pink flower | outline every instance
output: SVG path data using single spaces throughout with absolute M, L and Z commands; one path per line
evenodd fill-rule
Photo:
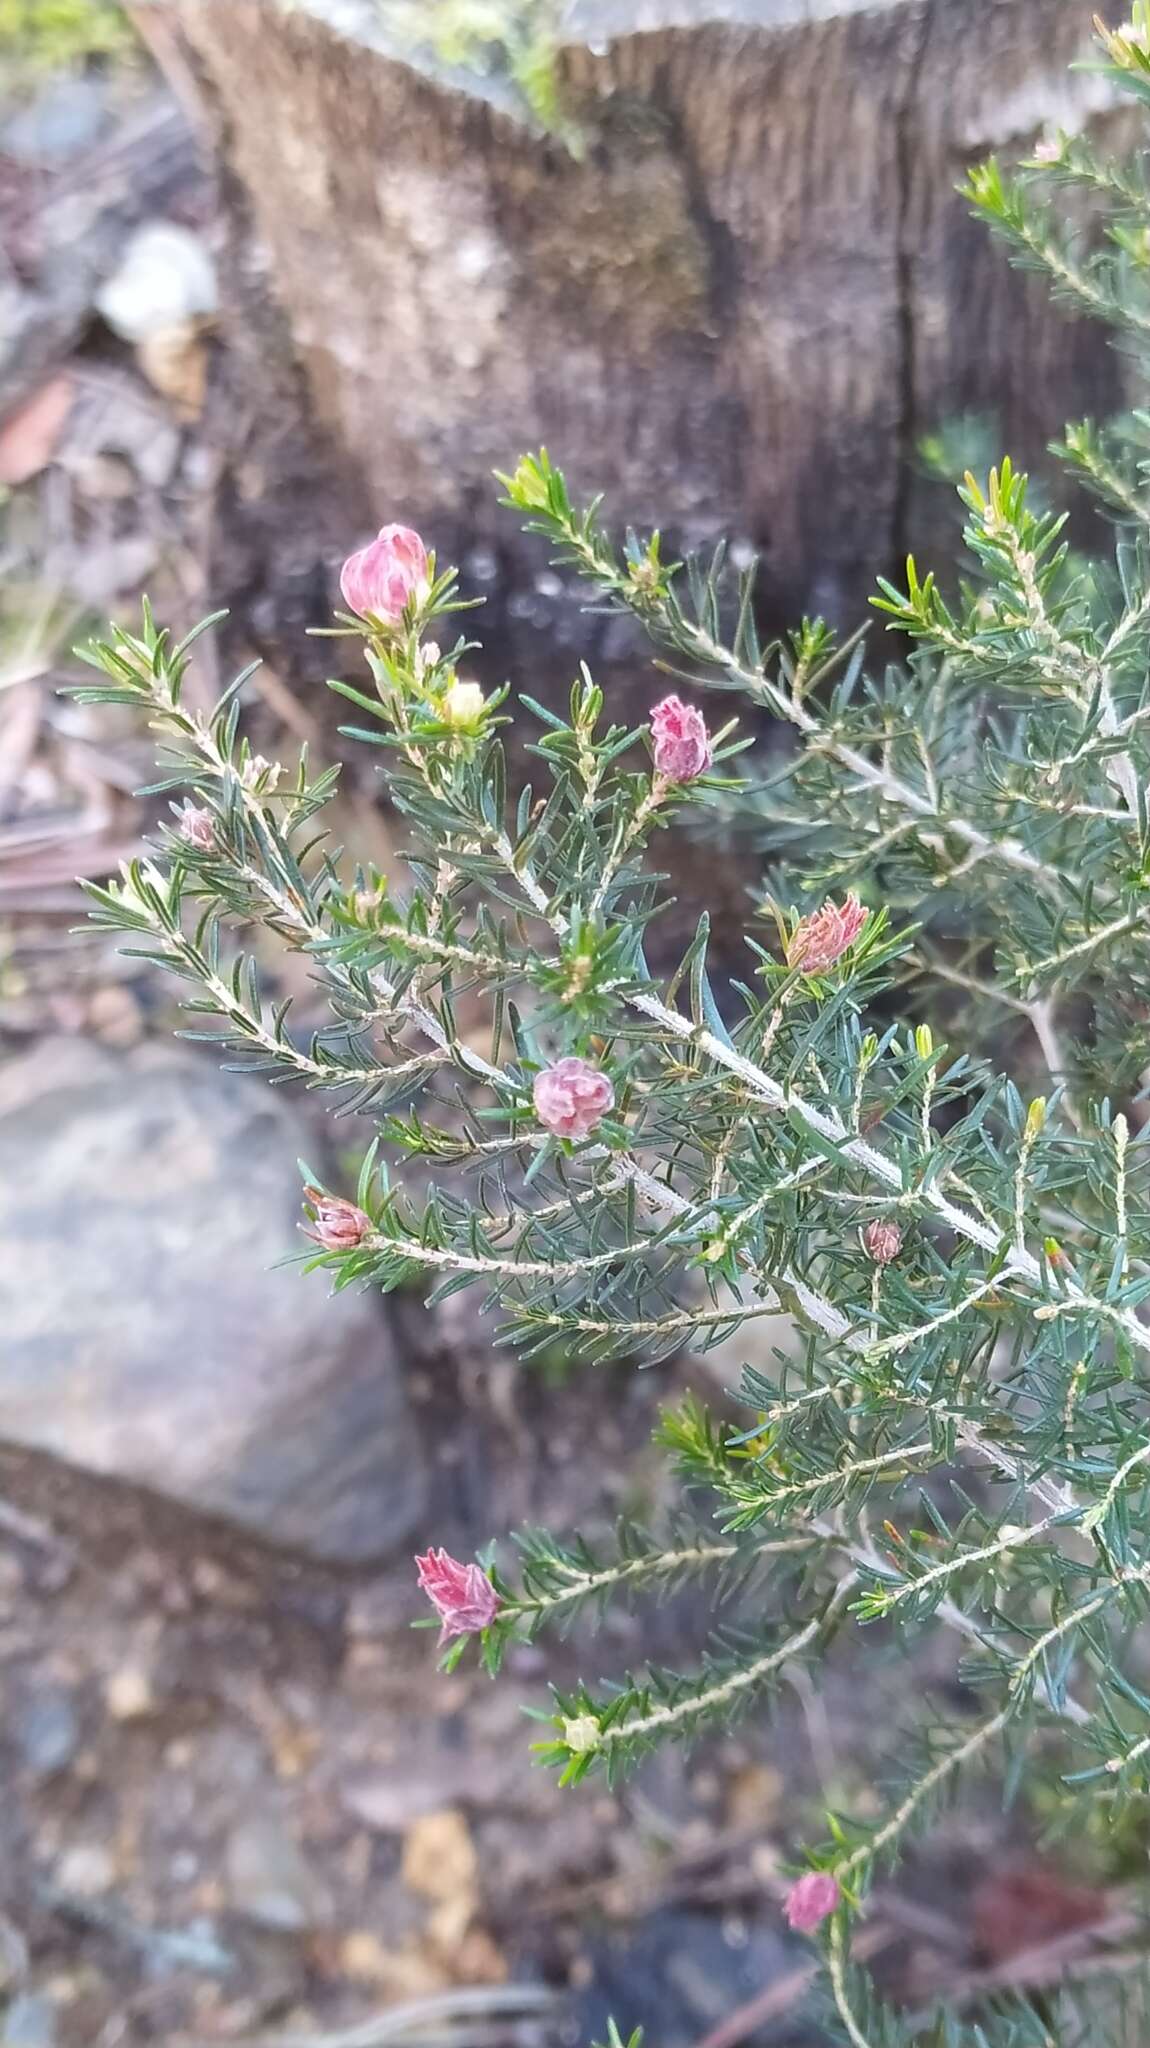
M 500 1605 L 499 1596 L 484 1570 L 476 1563 L 465 1564 L 453 1558 L 442 1547 L 415 1558 L 421 1590 L 427 1594 L 442 1622 L 441 1642 L 459 1635 L 478 1632 L 490 1625 Z
M 177 828 L 179 837 L 188 845 L 200 851 L 209 851 L 216 845 L 215 820 L 211 810 L 186 803 L 180 813 Z
M 349 610 L 364 618 L 370 614 L 391 626 L 399 625 L 410 598 L 424 599 L 429 588 L 429 560 L 421 537 L 411 529 L 393 523 L 383 528 L 372 543 L 350 556 L 343 564 L 340 577 L 340 590 Z
M 559 1136 L 581 1139 L 589 1135 L 605 1112 L 614 1107 L 615 1093 L 611 1080 L 606 1074 L 578 1056 L 567 1056 L 537 1074 L 533 1086 L 533 1099 L 538 1118 L 545 1128 Z
M 810 974 L 820 973 L 836 962 L 856 940 L 870 915 L 852 891 L 840 907 L 828 898 L 818 911 L 801 919 L 785 948 L 786 964 Z
M 711 764 L 711 742 L 703 717 L 696 708 L 683 704 L 677 696 L 671 695 L 655 706 L 650 719 L 655 769 L 660 776 L 671 782 L 685 782 L 693 779 L 705 771 Z
M 335 1251 L 353 1249 L 359 1245 L 371 1229 L 370 1220 L 363 1211 L 350 1201 L 309 1186 L 305 1190 L 306 1199 L 313 1209 L 313 1222 L 305 1233 L 325 1249 Z
M 810 1871 L 799 1878 L 788 1891 L 783 1908 L 785 1918 L 792 1929 L 802 1933 L 811 1933 L 837 1908 L 841 1897 L 840 1887 L 834 1876 L 827 1872 Z
M 877 1217 L 865 1226 L 862 1234 L 864 1246 L 870 1257 L 878 1264 L 885 1265 L 897 1258 L 902 1247 L 903 1235 L 900 1226 L 892 1220 Z
M 1041 138 L 1036 144 L 1032 154 L 1032 161 L 1046 164 L 1058 161 L 1062 154 L 1062 146 L 1060 138 L 1047 135 Z

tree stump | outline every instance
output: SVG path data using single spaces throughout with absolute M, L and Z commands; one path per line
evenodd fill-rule
M 249 208 L 282 324 L 260 332 L 257 378 L 299 378 L 323 445 L 315 472 L 343 493 L 323 525 L 328 562 L 385 518 L 415 523 L 490 598 L 510 639 L 532 624 L 532 675 L 548 638 L 569 671 L 575 652 L 608 657 L 540 556 L 498 507 L 491 472 L 542 441 L 581 492 L 605 491 L 612 521 L 663 525 L 679 550 L 726 536 L 763 557 L 763 611 L 771 627 L 814 608 L 845 625 L 863 616 L 875 573 L 954 542 L 950 496 L 915 470 L 919 436 L 955 415 L 988 414 L 999 446 L 1032 467 L 1069 416 L 1110 413 L 1124 403 L 1123 364 L 1100 330 L 1051 305 L 1044 284 L 1013 271 L 954 191 L 966 165 L 991 151 L 1023 156 L 1043 129 L 1111 119 L 1107 82 L 1067 67 L 1090 46 L 1090 0 L 599 0 L 574 5 L 557 63 L 561 99 L 581 146 L 541 131 L 488 80 L 423 70 L 388 41 L 379 0 L 141 0 L 136 12 L 169 70 L 195 76 L 237 205 Z M 272 468 L 263 477 L 268 546 L 305 556 L 322 495 L 296 463 L 288 494 Z

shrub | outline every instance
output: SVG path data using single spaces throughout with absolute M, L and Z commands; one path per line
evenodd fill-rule
M 34 71 L 124 55 L 135 49 L 134 35 L 118 0 L 0 0 L 0 51 L 16 66 Z
M 142 706 L 163 740 L 163 791 L 185 798 L 155 855 L 93 895 L 96 917 L 185 981 L 198 1031 L 273 1079 L 297 1079 L 380 1122 L 353 1198 L 307 1185 L 308 1261 L 339 1287 L 430 1282 L 433 1299 L 473 1286 L 527 1356 L 556 1344 L 589 1361 L 705 1350 L 785 1307 L 800 1333 L 790 1352 L 744 1372 L 740 1429 L 693 1399 L 663 1415 L 658 1434 L 682 1483 L 683 1510 L 670 1530 L 623 1525 L 609 1547 L 530 1530 L 516 1539 L 518 1562 L 422 1557 L 419 1578 L 442 1622 L 446 1664 L 473 1648 L 492 1672 L 513 1642 L 697 1575 L 728 1613 L 699 1662 L 558 1693 L 541 1754 L 568 1782 L 623 1773 L 657 1745 L 765 1709 L 787 1666 L 820 1664 L 832 1639 L 879 1624 L 909 1647 L 928 1629 L 957 1635 L 972 1708 L 949 1723 L 909 1698 L 904 1783 L 877 1819 L 834 1815 L 787 1902 L 790 1921 L 822 1944 L 838 2032 L 859 2048 L 928 2037 L 880 2004 L 851 1959 L 852 1933 L 874 1879 L 965 1777 L 982 1769 L 1055 1785 L 1065 1824 L 1137 1810 L 1150 1792 L 1150 1711 L 1137 1639 L 1149 1588 L 1150 1157 L 1142 1105 L 1150 1052 L 1150 684 L 1150 489 L 1139 414 L 1125 431 L 1067 430 L 1064 459 L 1105 501 L 1119 533 L 1114 558 L 1083 565 L 1010 462 L 963 488 L 969 580 L 955 598 L 913 564 L 875 600 L 913 649 L 881 676 L 812 620 L 783 645 L 758 644 L 749 577 L 729 601 L 722 563 L 677 570 L 654 537 L 616 547 L 542 452 L 503 479 L 508 500 L 604 605 L 636 615 L 679 680 L 637 732 L 616 726 L 585 672 L 563 718 L 523 697 L 539 782 L 509 797 L 500 737 L 510 702 L 461 676 L 469 644 L 437 645 L 463 607 L 455 581 L 405 528 L 389 528 L 347 567 L 340 629 L 362 645 L 374 689 L 339 682 L 413 837 L 406 877 L 337 870 L 320 819 L 336 775 L 268 766 L 239 733 L 240 676 L 208 720 L 185 707 L 180 689 L 195 635 L 176 647 L 150 620 L 88 650 L 103 679 L 87 695 Z M 687 813 L 768 802 L 736 777 L 749 743 L 677 689 L 747 699 L 794 734 L 794 758 L 768 784 L 779 817 L 821 820 L 803 866 L 755 913 L 745 981 L 712 987 L 705 918 L 667 982 L 647 970 L 645 930 L 663 900 L 647 851 Z M 1021 257 L 1139 346 L 1150 331 L 1150 196 L 1143 175 L 1060 135 L 1011 179 L 990 163 L 971 176 L 970 200 Z M 230 932 L 254 921 L 309 955 L 331 1001 L 332 1023 L 304 1045 Z M 1150 3 L 1101 39 L 1111 78 L 1150 98 Z M 1122 1997 L 1061 1995 L 1059 2040 L 1120 2038 Z M 1050 2040 L 1049 2016 L 1022 2003 L 984 2015 L 969 2038 L 1000 2047 Z M 1062 235 L 1043 192 L 1085 185 L 1102 211 L 1094 242 Z M 446 1178 L 419 1201 L 389 1176 L 383 1153 L 426 1162 Z M 940 1023 L 955 984 L 974 1002 L 950 1050 Z M 913 974 L 920 1021 L 903 1024 L 891 1003 Z M 941 2018 L 929 2039 L 958 2041 L 957 2021 Z

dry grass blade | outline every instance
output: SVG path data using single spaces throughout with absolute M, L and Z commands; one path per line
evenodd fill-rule
M 352 2028 L 320 2033 L 265 2034 L 240 2044 L 238 2048 L 395 2048 L 410 2040 L 416 2048 L 475 2048 L 490 2038 L 505 2040 L 514 2024 L 544 2017 L 555 2005 L 555 1995 L 544 1985 L 513 1985 L 462 1987 L 395 2006 Z M 211 2048 L 208 2042 L 194 2042 L 191 2048 Z M 493 2024 L 500 2029 L 493 2037 Z

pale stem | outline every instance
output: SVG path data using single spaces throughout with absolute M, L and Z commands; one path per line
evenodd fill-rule
M 662 1706 L 639 1718 L 618 1722 L 599 1732 L 594 1748 L 607 1751 L 621 1741 L 662 1732 L 726 1704 L 757 1685 L 805 1649 L 829 1624 L 857 1583 L 856 1575 L 852 1572 L 840 1581 L 825 1609 L 779 1646 L 707 1688 L 671 1705 Z
M 841 1882 L 900 1837 L 917 1810 L 949 1775 L 960 1770 L 994 1740 L 1012 1718 L 1020 1691 L 1053 1645 L 1105 1607 L 1114 1597 L 1114 1587 L 1109 1587 L 1046 1631 L 1031 1647 L 1012 1672 L 1007 1699 L 1002 1708 L 978 1726 L 961 1744 L 938 1758 L 876 1834 L 851 1854 L 835 1873 Z

